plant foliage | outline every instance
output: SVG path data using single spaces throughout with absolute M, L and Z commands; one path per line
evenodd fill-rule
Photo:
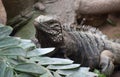
M 89 77 L 97 77 L 98 75 L 92 72 L 89 72 L 89 68 L 81 67 L 80 69 L 80 64 L 73 64 L 73 62 L 72 60 L 56 58 L 45 57 L 44 55 L 53 51 L 55 49 L 53 48 L 36 48 L 34 44 L 29 40 L 22 39 L 14 37 L 9 36 L 9 35 L 12 31 L 12 28 L 8 26 L 6 26 L 0 25 L 0 77 Z

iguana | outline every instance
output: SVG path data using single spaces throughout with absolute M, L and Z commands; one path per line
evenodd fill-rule
M 56 49 L 55 53 L 59 53 L 55 55 L 61 55 L 62 52 L 65 58 L 66 57 L 73 60 L 77 63 L 80 63 L 82 67 L 83 66 L 88 66 L 92 68 L 97 68 L 101 70 L 104 73 L 108 75 L 110 75 L 112 72 L 114 68 L 114 64 L 120 64 L 120 45 L 119 43 L 115 43 L 105 38 L 100 35 L 102 33 L 98 33 L 101 31 L 96 31 L 96 33 L 90 29 L 87 32 L 87 29 L 83 28 L 78 28 L 81 30 L 77 30 L 77 28 L 66 28 L 61 25 L 64 25 L 60 23 L 55 17 L 49 16 L 44 16 L 42 15 L 35 19 L 35 21 L 36 35 L 36 37 L 41 45 L 41 47 L 56 47 Z

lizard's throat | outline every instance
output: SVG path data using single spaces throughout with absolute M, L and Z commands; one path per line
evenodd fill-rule
M 63 35 L 64 34 L 60 33 L 56 35 L 57 34 L 53 35 L 49 34 L 50 33 L 43 32 L 39 30 L 37 30 L 36 38 L 37 37 L 39 41 L 40 44 L 41 42 L 41 46 L 44 47 L 58 47 L 62 45 L 63 45 L 63 39 L 64 41 L 63 36 Z
M 62 43 L 63 41 L 63 37 L 62 33 L 59 34 L 51 37 L 52 41 L 56 43 Z

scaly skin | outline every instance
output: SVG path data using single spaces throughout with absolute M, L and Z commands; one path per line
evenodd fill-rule
M 69 58 L 73 60 L 77 63 L 79 63 L 83 66 L 87 66 L 91 67 L 91 69 L 97 68 L 101 68 L 100 70 L 107 75 L 110 75 L 114 69 L 114 65 L 116 64 L 120 64 L 119 59 L 120 61 L 120 44 L 116 43 L 113 42 L 101 36 L 96 29 L 96 33 L 92 32 L 92 30 L 91 29 L 87 31 L 76 30 L 78 28 L 76 28 L 72 30 L 71 31 L 68 27 L 67 29 L 62 27 L 60 22 L 56 21 L 58 20 L 53 17 L 45 16 L 39 16 L 35 21 L 36 34 L 36 38 L 37 38 L 42 47 L 56 47 L 58 55 L 61 53 L 63 53 L 64 57 Z

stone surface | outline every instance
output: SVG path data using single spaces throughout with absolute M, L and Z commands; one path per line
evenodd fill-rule
M 59 18 L 60 22 L 64 23 L 68 23 L 71 24 L 75 22 L 75 15 L 76 17 L 75 12 L 75 7 L 74 3 L 78 0 L 51 0 L 51 3 L 50 0 L 47 0 L 43 2 L 45 4 L 46 8 L 46 14 L 51 15 L 55 15 Z
M 78 11 L 82 14 L 100 14 L 109 13 L 116 12 L 120 11 L 119 7 L 120 9 L 120 0 L 79 0 L 80 2 L 79 1 Z
M 43 5 L 41 2 L 36 2 L 38 3 L 35 3 L 33 7 L 37 10 L 42 11 L 46 10 L 45 9 L 44 3 Z
M 5 24 L 6 24 L 7 19 L 6 16 L 7 18 L 6 13 L 4 6 L 2 2 L 2 0 L 0 0 L 0 23 Z
M 19 14 L 27 8 L 30 7 L 34 6 L 32 5 L 38 0 L 3 0 L 3 2 L 5 6 L 8 16 L 8 19 L 12 18 Z
M 76 9 L 77 17 L 79 17 L 80 14 L 80 17 L 82 13 L 82 17 L 80 18 L 85 18 L 86 20 L 84 23 L 84 24 L 96 26 L 100 26 L 104 24 L 105 24 L 105 23 L 107 19 L 108 14 L 113 13 L 120 12 L 120 8 L 119 10 L 120 6 L 120 0 L 78 0 L 78 2 L 76 4 Z M 78 20 L 78 18 L 76 19 Z

